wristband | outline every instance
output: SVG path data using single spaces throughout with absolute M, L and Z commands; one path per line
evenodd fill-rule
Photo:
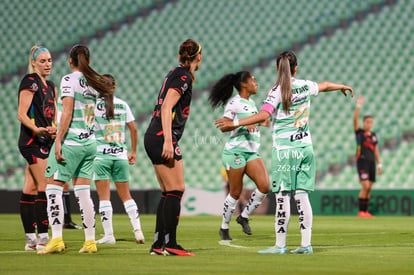
M 382 164 L 380 162 L 378 165 L 378 168 L 382 168 Z
M 239 122 L 237 118 L 236 117 L 233 121 L 233 125 L 234 127 L 238 127 L 239 126 Z
M 359 108 L 363 105 L 361 104 L 360 104 L 355 105 Z

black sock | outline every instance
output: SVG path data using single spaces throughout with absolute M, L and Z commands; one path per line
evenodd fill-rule
M 176 239 L 176 230 L 178 225 L 180 214 L 181 206 L 180 204 L 183 192 L 179 191 L 167 191 L 164 208 L 165 236 L 165 243 L 167 247 L 172 247 L 177 244 Z
M 64 217 L 64 224 L 68 224 L 68 223 L 72 222 L 70 208 L 70 192 L 63 192 L 63 199 Z
M 359 198 L 358 202 L 359 206 L 359 211 L 361 211 L 366 212 L 368 208 L 369 200 L 370 199 Z
M 35 207 L 37 230 L 38 233 L 47 233 L 48 231 L 48 223 L 47 204 L 47 200 L 45 192 L 38 192 L 38 194 L 35 201 Z
M 27 233 L 35 233 L 36 220 L 35 217 L 35 201 L 36 195 L 30 195 L 22 193 L 21 195 L 20 204 L 20 214 L 23 225 L 26 234 Z
M 154 237 L 154 241 L 152 245 L 155 248 L 161 248 L 164 244 L 164 234 L 165 230 L 164 223 L 164 217 L 163 219 L 164 213 L 164 208 L 166 193 L 164 192 L 163 191 L 157 208 L 156 221 L 155 233 Z

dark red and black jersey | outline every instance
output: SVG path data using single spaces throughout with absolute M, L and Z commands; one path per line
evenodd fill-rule
M 150 124 L 145 134 L 157 135 L 159 136 L 163 135 L 161 117 L 161 107 L 169 89 L 175 89 L 181 96 L 172 111 L 172 131 L 173 139 L 177 141 L 180 139 L 183 133 L 187 119 L 189 115 L 190 107 L 192 96 L 192 79 L 189 71 L 180 66 L 175 68 L 169 72 L 165 79 L 157 99 Z
M 377 135 L 373 132 L 367 133 L 362 129 L 361 128 L 356 131 L 355 130 L 356 135 L 357 147 L 357 159 L 364 159 L 368 160 L 375 161 L 375 156 L 374 151 L 375 147 L 378 143 Z
M 52 126 L 52 122 L 54 118 L 55 114 L 55 84 L 51 81 L 47 81 L 45 86 L 39 76 L 36 73 L 25 75 L 20 84 L 18 98 L 20 98 L 20 92 L 24 90 L 28 90 L 33 93 L 33 97 L 32 102 L 26 114 L 37 127 L 43 127 Z M 28 128 L 21 123 L 19 141 L 19 146 L 24 146 L 29 144 L 33 142 L 34 136 L 33 132 Z

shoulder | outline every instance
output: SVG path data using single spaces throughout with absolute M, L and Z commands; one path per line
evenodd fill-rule
M 38 83 L 39 78 L 37 74 L 35 73 L 31 74 L 28 74 L 24 76 L 20 83 L 19 91 L 26 90 L 32 90 L 30 91 L 36 92 L 39 88 L 39 81 Z

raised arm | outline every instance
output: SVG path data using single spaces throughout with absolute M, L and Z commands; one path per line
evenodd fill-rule
M 360 108 L 364 102 L 364 100 L 362 96 L 359 96 L 357 99 L 357 104 L 355 110 L 353 119 L 354 121 L 354 130 L 356 131 L 360 128 L 359 125 L 359 116 Z

